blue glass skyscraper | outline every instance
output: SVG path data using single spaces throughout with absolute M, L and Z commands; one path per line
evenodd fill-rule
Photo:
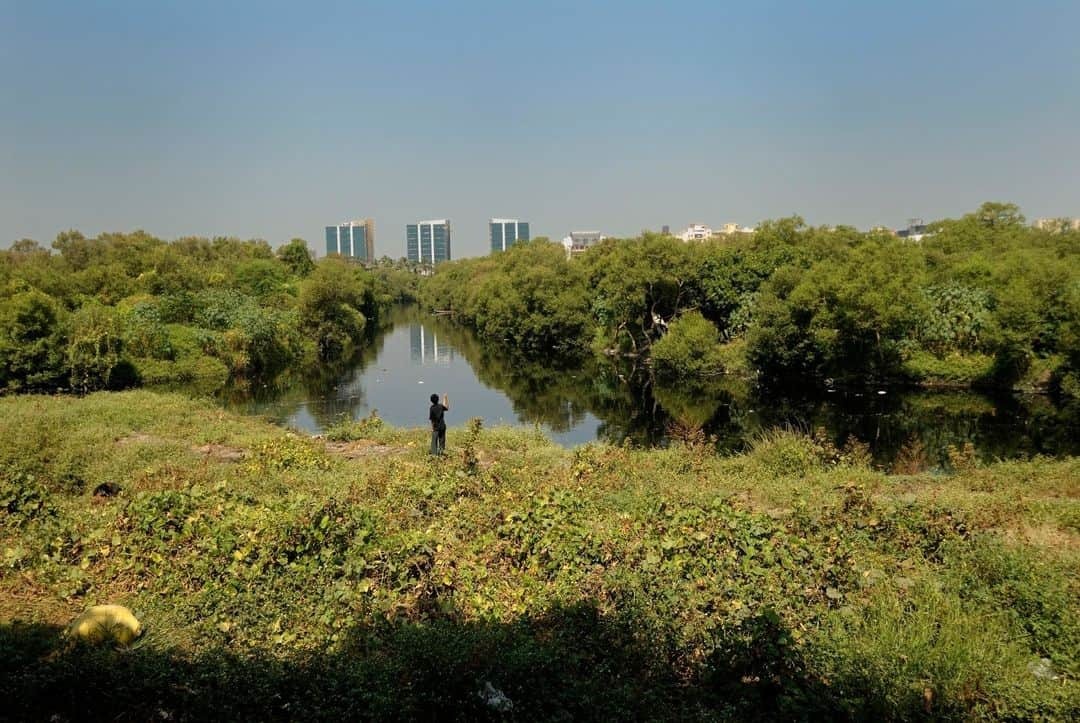
M 433 264 L 451 259 L 451 245 L 450 222 L 446 219 L 419 222 L 407 225 L 406 232 L 407 257 L 410 262 L 417 263 Z
M 529 224 L 515 219 L 504 219 L 492 218 L 489 222 L 491 252 L 504 251 L 518 241 L 529 241 Z
M 367 218 L 362 220 L 343 223 L 335 226 L 327 226 L 325 230 L 327 255 L 338 254 L 367 262 L 374 261 L 374 240 L 375 232 L 373 219 Z

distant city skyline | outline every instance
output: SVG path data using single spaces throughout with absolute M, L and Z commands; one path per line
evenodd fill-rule
M 376 255 L 403 255 L 405 225 L 433 209 L 454 219 L 454 258 L 490 253 L 488 219 L 501 208 L 529 219 L 531 235 L 559 239 L 570 229 L 600 228 L 613 237 L 693 223 L 755 225 L 764 219 L 800 214 L 812 225 L 903 228 L 908 218 L 958 217 L 987 201 L 1015 201 L 1029 219 L 1080 215 L 1080 92 L 1079 3 L 1050 0 L 871 3 L 837 0 L 727 4 L 696 1 L 532 4 L 495 2 L 302 4 L 260 3 L 8 0 L 0 14 L 0 247 L 27 236 L 46 244 L 71 227 L 88 235 L 141 228 L 161 238 L 226 235 L 265 239 L 275 247 L 297 236 L 323 251 L 322 229 L 356 209 L 377 219 Z M 716 43 L 684 42 L 688 27 L 706 32 Z M 363 28 L 362 53 L 352 35 L 341 28 Z

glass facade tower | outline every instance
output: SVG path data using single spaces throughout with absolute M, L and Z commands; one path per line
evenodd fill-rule
M 406 230 L 407 257 L 410 262 L 417 263 L 433 264 L 451 259 L 451 241 L 450 222 L 446 219 L 441 219 L 408 224 Z
M 529 224 L 515 219 L 504 219 L 492 218 L 489 222 L 491 252 L 505 251 L 516 242 L 529 240 Z
M 373 219 L 367 218 L 362 220 L 347 222 L 334 226 L 325 227 L 326 247 L 326 255 L 337 254 L 367 262 L 375 261 L 374 250 L 374 242 L 375 232 Z

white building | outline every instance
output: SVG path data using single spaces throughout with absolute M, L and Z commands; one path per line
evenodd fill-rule
M 572 231 L 568 236 L 564 237 L 562 241 L 568 257 L 582 253 L 589 248 L 597 244 L 606 239 L 606 237 L 598 231 Z
M 1035 220 L 1033 224 L 1034 228 L 1041 230 L 1060 232 L 1068 230 L 1080 230 L 1080 218 L 1059 217 L 1055 218 L 1040 218 Z
M 739 233 L 753 233 L 755 229 L 753 227 L 741 226 L 736 223 L 725 223 L 715 233 L 719 235 L 729 235 Z
M 714 233 L 711 228 L 703 224 L 690 224 L 682 233 L 676 234 L 676 237 L 681 239 L 686 242 L 693 241 L 702 241 L 713 237 Z

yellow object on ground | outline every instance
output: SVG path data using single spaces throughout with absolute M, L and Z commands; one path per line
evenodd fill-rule
M 99 643 L 111 640 L 122 645 L 130 645 L 142 632 L 141 624 L 128 607 L 110 604 L 91 607 L 72 622 L 68 629 L 68 635 L 73 639 L 78 639 L 93 643 Z

